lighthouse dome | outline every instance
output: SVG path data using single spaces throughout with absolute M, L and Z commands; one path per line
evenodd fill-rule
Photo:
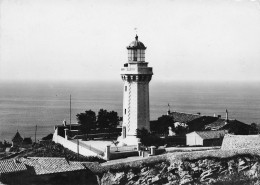
M 127 47 L 127 49 L 141 49 L 145 50 L 146 48 L 144 44 L 138 40 L 138 36 L 136 34 L 135 41 L 132 41 Z

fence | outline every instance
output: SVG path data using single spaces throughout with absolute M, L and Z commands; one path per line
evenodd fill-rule
M 110 152 L 118 152 L 116 151 L 123 152 L 136 151 L 137 149 L 138 148 L 134 145 L 135 146 L 128 146 L 116 147 L 112 147 L 110 148 Z

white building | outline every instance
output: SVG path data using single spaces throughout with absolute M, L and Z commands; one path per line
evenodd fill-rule
M 219 146 L 223 143 L 222 142 L 224 136 L 227 132 L 224 130 L 220 130 L 218 131 L 196 131 L 186 134 L 186 145 L 191 146 Z
M 138 40 L 138 36 L 136 34 L 135 41 L 131 42 L 127 48 L 128 52 L 128 63 L 125 63 L 123 68 L 121 68 L 121 77 L 124 82 L 123 106 L 123 113 L 122 136 L 118 139 L 122 144 L 131 145 L 136 145 L 138 141 L 136 137 L 136 130 L 144 128 L 150 131 L 150 121 L 149 98 L 149 83 L 153 74 L 152 68 L 148 67 L 148 63 L 145 60 L 145 52 L 146 48 L 143 43 Z

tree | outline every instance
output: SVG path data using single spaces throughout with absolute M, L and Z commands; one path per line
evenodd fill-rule
M 173 129 L 174 131 L 173 118 L 171 116 L 165 115 L 161 115 L 163 116 L 159 117 L 157 121 L 153 122 L 151 122 L 151 131 L 155 132 L 159 134 L 167 134 L 169 129 L 169 127 L 170 125 Z
M 258 134 L 259 130 L 258 131 L 257 124 L 255 123 L 251 123 L 250 127 L 251 125 L 250 130 L 250 134 Z
M 117 149 L 116 153 L 117 151 L 118 153 L 118 146 L 117 146 L 119 143 L 119 141 L 115 140 L 112 141 L 112 142 L 116 147 Z
M 98 127 L 99 129 L 104 130 L 102 129 L 106 129 L 110 132 L 117 127 L 119 123 L 119 120 L 118 113 L 114 111 L 107 112 L 109 111 L 102 109 L 100 109 L 98 113 L 97 119 Z
M 146 147 L 151 146 L 160 146 L 164 144 L 164 141 L 159 137 L 154 134 L 153 134 L 149 132 L 144 128 L 140 129 L 137 129 L 137 138 L 140 138 L 140 142 Z
M 109 128 L 109 125 L 108 114 L 107 110 L 101 109 L 100 109 L 97 116 L 97 127 L 102 130 L 105 129 Z
M 113 111 L 110 111 L 108 115 L 108 119 L 109 123 L 108 122 L 109 126 L 109 129 L 113 130 L 114 129 L 119 125 L 119 119 L 120 119 L 117 112 Z
M 53 136 L 53 134 L 48 134 L 48 135 L 42 138 L 42 140 L 52 140 Z
M 76 115 L 78 122 L 81 126 L 81 129 L 83 133 L 87 133 L 87 134 L 92 130 L 90 129 L 94 129 L 96 125 L 96 113 L 94 111 L 90 110 L 89 110 L 82 113 Z
M 187 132 L 187 128 L 179 125 L 179 127 L 178 125 L 175 129 L 176 134 L 180 136 L 184 136 Z

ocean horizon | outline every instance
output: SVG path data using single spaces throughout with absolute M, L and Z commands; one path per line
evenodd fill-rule
M 118 82 L 0 82 L 0 141 L 6 140 L 10 142 L 17 129 L 23 137 L 30 137 L 34 139 L 35 128 L 37 124 L 37 140 L 55 131 L 53 126 L 61 124 L 64 119 L 69 122 L 70 113 L 69 106 L 69 96 L 72 95 L 72 123 L 77 123 L 76 114 L 83 112 L 90 109 L 96 112 L 101 108 L 118 112 L 119 116 L 122 116 L 123 96 L 123 82 L 119 80 Z M 165 115 L 168 109 L 168 102 L 172 111 L 185 112 L 194 114 L 199 113 L 210 116 L 217 115 L 225 116 L 225 110 L 228 109 L 230 119 L 236 119 L 248 124 L 255 123 L 260 123 L 260 88 L 259 83 L 255 82 L 246 83 L 232 82 L 166 82 L 154 83 L 151 80 L 150 87 L 150 116 L 151 120 L 156 120 L 160 115 Z

